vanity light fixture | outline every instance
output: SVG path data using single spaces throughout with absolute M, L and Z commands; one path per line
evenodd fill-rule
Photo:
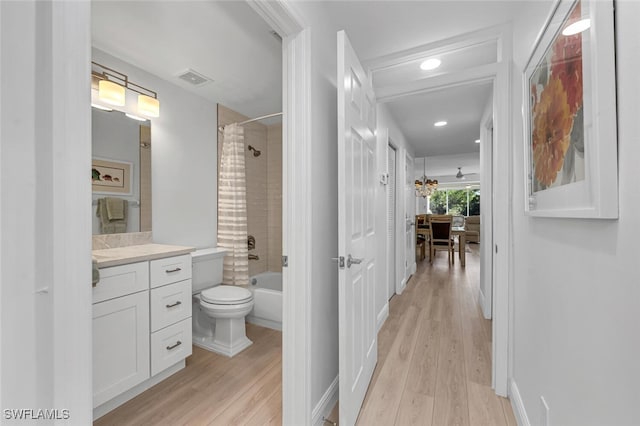
M 111 81 L 105 79 L 99 81 L 99 90 L 98 88 L 99 97 L 102 101 L 108 104 L 116 106 L 125 106 L 125 87 Z
M 565 36 L 569 36 L 577 34 L 582 32 L 590 28 L 590 19 L 586 18 L 588 19 L 583 19 L 575 22 L 563 29 L 562 34 Z
M 442 127 L 447 125 L 448 124 L 447 121 L 438 121 L 434 123 L 434 126 L 437 127 Z
M 159 116 L 159 111 L 160 105 L 156 92 L 134 83 L 130 81 L 127 75 L 113 69 L 92 61 L 92 85 L 97 86 L 98 92 L 98 100 L 107 104 L 118 106 L 124 106 L 126 115 L 132 118 L 145 121 L 150 117 L 154 118 Z M 138 94 L 137 108 L 127 108 L 126 95 L 127 89 Z
M 146 95 L 140 94 L 138 96 L 138 112 L 143 115 L 150 117 L 159 117 L 159 101 L 155 98 Z
M 441 65 L 441 60 L 437 58 L 431 58 L 424 61 L 419 65 L 421 69 L 426 71 L 433 70 L 437 68 Z

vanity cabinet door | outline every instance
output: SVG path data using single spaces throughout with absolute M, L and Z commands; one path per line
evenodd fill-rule
M 150 374 L 149 327 L 149 291 L 140 292 L 98 303 L 93 305 L 93 404 L 94 408 L 149 378 Z

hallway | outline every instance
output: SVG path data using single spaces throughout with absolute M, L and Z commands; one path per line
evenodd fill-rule
M 450 268 L 445 254 L 439 252 L 432 266 L 427 260 L 419 262 L 417 273 L 412 277 L 403 294 L 390 300 L 390 314 L 378 335 L 378 363 L 358 420 L 358 425 L 485 425 L 508 426 L 517 425 L 509 401 L 495 395 L 491 387 L 491 321 L 485 320 L 477 302 L 477 294 L 479 283 L 479 245 L 470 244 L 471 253 L 467 252 L 467 266 L 463 270 L 458 262 Z

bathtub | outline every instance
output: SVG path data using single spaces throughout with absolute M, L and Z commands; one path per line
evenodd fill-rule
M 252 292 L 254 297 L 254 307 L 246 318 L 247 321 L 254 324 L 278 330 L 282 330 L 282 273 L 278 272 L 265 272 L 251 277 L 249 288 Z

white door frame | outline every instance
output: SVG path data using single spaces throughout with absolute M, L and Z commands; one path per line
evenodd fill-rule
M 282 421 L 284 425 L 311 424 L 313 408 L 311 398 L 311 285 L 312 281 L 311 270 L 311 195 L 312 191 L 311 175 L 307 172 L 312 168 L 311 147 L 311 41 L 310 30 L 289 0 L 269 1 L 245 0 L 283 39 L 283 221 L 288 226 L 283 226 L 283 254 L 288 257 L 288 267 L 283 267 L 283 335 L 282 354 L 283 371 L 282 380 L 283 398 Z
M 493 197 L 481 197 L 481 203 L 480 256 L 481 261 L 480 276 L 480 285 L 478 299 L 485 319 L 492 319 L 492 303 L 493 297 L 492 288 L 494 267 L 486 267 L 493 264 Z M 481 119 L 480 134 L 481 143 L 480 150 L 481 175 L 480 180 L 481 191 L 491 194 L 493 190 L 493 142 L 492 131 L 496 92 L 494 86 L 492 98 Z
M 511 118 L 511 89 L 510 84 L 512 56 L 512 43 L 511 26 L 502 25 L 466 34 L 370 60 L 365 64 L 371 73 L 421 58 L 490 41 L 497 42 L 497 62 L 461 71 L 376 90 L 378 103 L 385 103 L 401 97 L 486 81 L 493 81 L 494 93 L 493 188 L 493 221 L 504 225 L 493 230 L 493 265 L 485 261 L 483 268 L 493 271 L 492 295 L 493 307 L 493 320 L 492 385 L 498 395 L 507 396 L 511 362 L 512 345 L 510 335 L 510 325 L 513 321 L 510 312 L 510 283 L 512 279 L 512 218 L 511 205 L 512 183 L 510 177 L 512 173 Z
M 386 148 L 387 153 L 386 158 L 388 162 L 389 156 L 389 151 L 394 150 L 394 180 L 393 178 L 394 204 L 392 207 L 394 211 L 394 220 L 392 221 L 393 229 L 393 240 L 390 245 L 387 245 L 387 263 L 389 266 L 393 265 L 393 275 L 390 275 L 387 271 L 387 277 L 393 276 L 393 281 L 387 283 L 387 292 L 386 299 L 389 300 L 390 289 L 394 289 L 391 298 L 397 291 L 398 282 L 397 277 L 397 243 L 398 239 L 397 226 L 398 219 L 397 211 L 398 202 L 397 204 L 398 190 L 397 186 L 398 180 L 398 148 L 388 136 L 388 131 L 387 129 Z M 387 193 L 386 207 L 386 211 L 389 212 L 389 204 L 388 195 Z M 386 226 L 388 230 L 390 218 L 386 216 Z M 389 169 L 387 163 L 387 178 L 390 179 Z M 380 322 L 379 328 L 383 325 Z M 391 184 L 387 186 L 391 189 Z
M 307 171 L 311 166 L 310 146 L 311 142 L 310 84 L 311 68 L 310 30 L 288 0 L 265 2 L 248 0 L 249 5 L 265 19 L 283 38 L 283 107 L 284 116 L 283 141 L 283 218 L 288 224 L 283 233 L 283 250 L 289 257 L 289 267 L 283 271 L 285 289 L 283 304 L 283 403 L 283 421 L 285 425 L 311 423 L 311 372 L 310 269 L 311 239 L 309 221 L 311 210 L 311 181 Z M 90 151 L 85 145 L 90 129 L 89 101 L 90 25 L 89 1 L 75 2 L 53 2 L 53 12 L 37 21 L 52 31 L 53 38 L 50 51 L 39 53 L 52 58 L 64 58 L 42 82 L 42 87 L 53 87 L 56 103 L 53 136 L 65 154 L 51 159 L 63 178 L 66 197 L 58 199 L 53 207 L 54 217 L 65 219 L 69 210 L 84 212 L 89 210 L 88 197 L 90 189 L 85 176 L 90 160 Z M 80 230 L 76 221 L 67 221 L 55 229 L 54 248 L 59 246 L 53 283 L 60 284 L 54 295 L 53 310 L 53 334 L 66 337 L 53 340 L 54 367 L 53 406 L 70 408 L 76 421 L 87 423 L 92 421 L 91 396 L 91 302 L 89 256 L 90 226 L 88 212 Z M 82 70 L 80 76 L 74 69 Z M 289 281 L 297 284 L 288 286 Z

